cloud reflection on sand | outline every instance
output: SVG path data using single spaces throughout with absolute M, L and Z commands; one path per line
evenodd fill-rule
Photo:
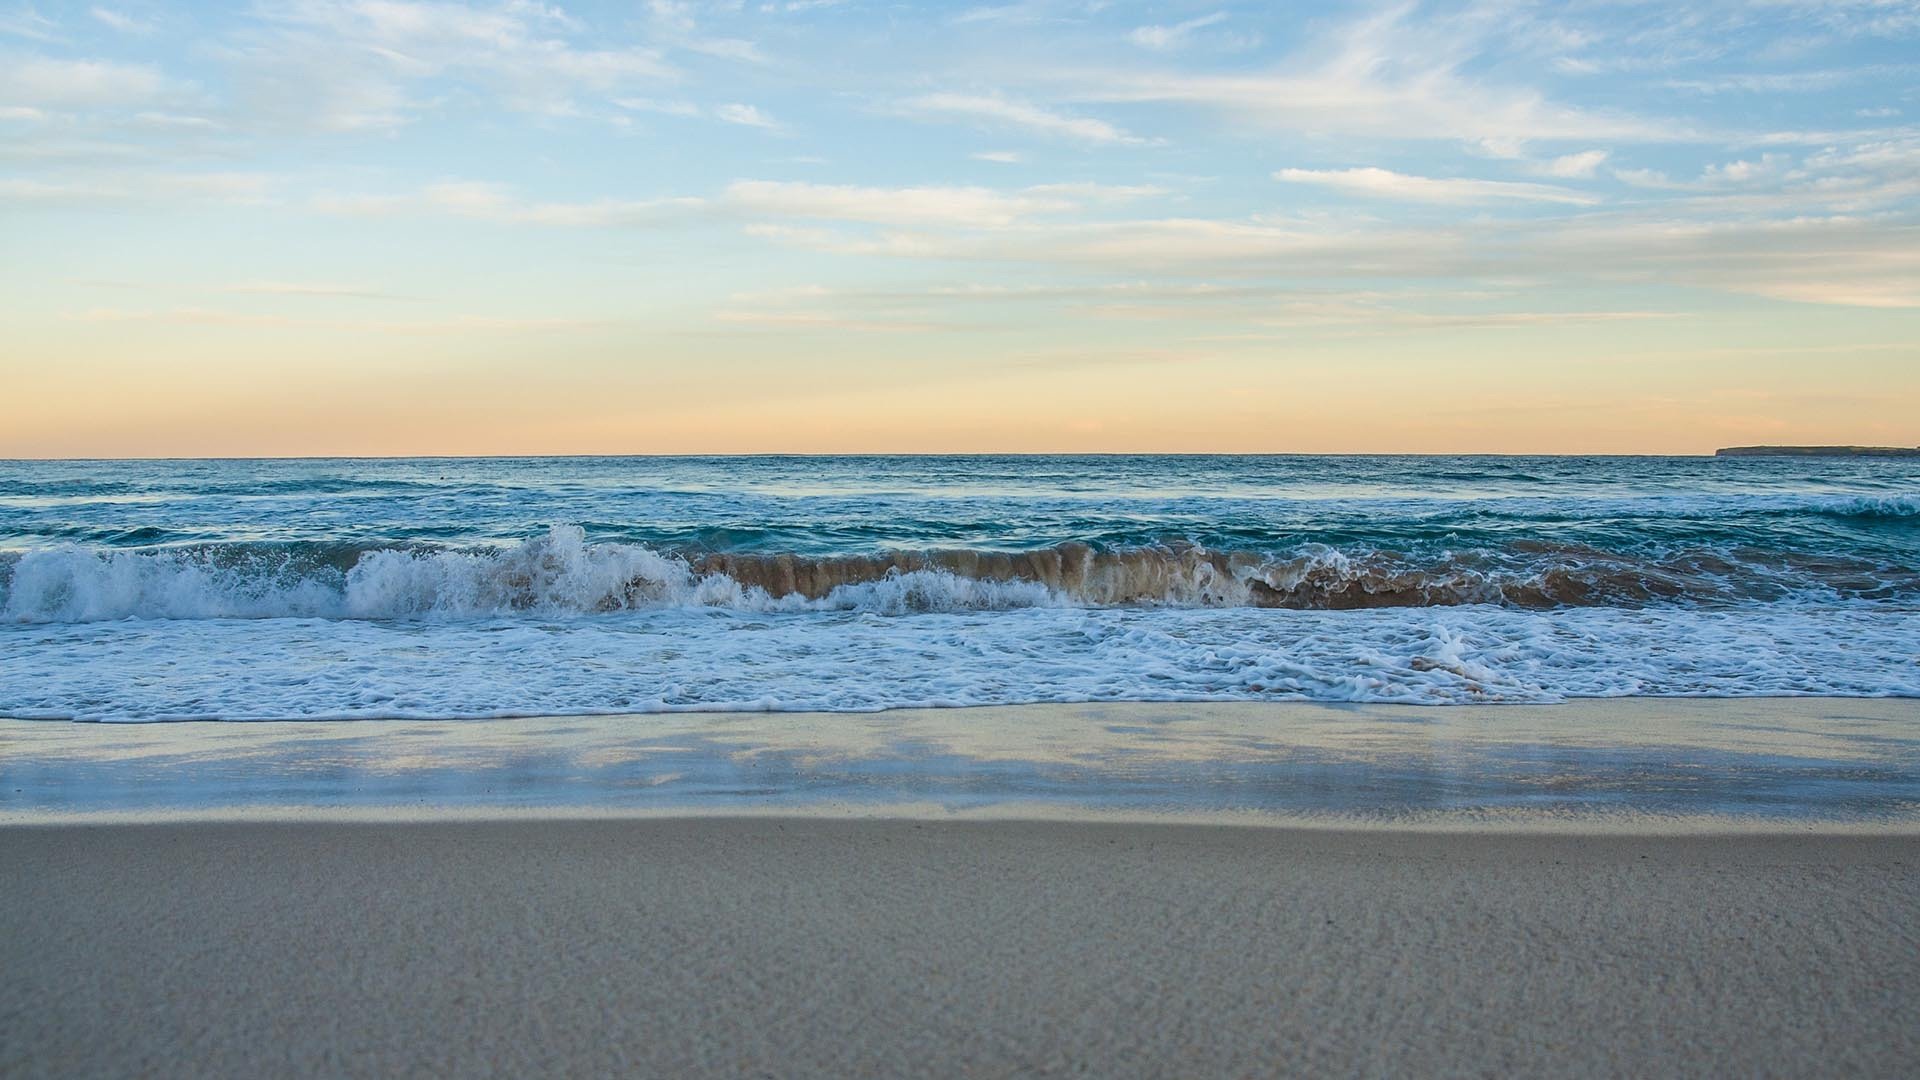
M 1492 817 L 1607 821 L 1684 819 L 1920 823 L 1920 709 L 1905 701 L 1796 699 L 1722 700 L 1620 700 L 1545 706 L 1423 708 L 1260 703 L 1027 706 L 857 714 L 693 714 L 472 721 L 117 725 L 5 721 L 0 733 L 0 814 L 19 820 L 71 815 L 211 814 L 282 807 L 350 811 L 430 805 L 450 811 L 547 810 L 686 813 L 839 809 L 889 813 L 916 806 L 944 813 L 993 813 L 1023 807 L 1049 812 L 1227 814 L 1365 822 L 1413 822 Z

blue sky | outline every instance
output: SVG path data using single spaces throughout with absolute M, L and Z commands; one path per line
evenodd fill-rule
M 1696 450 L 1737 441 L 1920 441 L 1920 48 L 1920 2 L 1281 5 L 1033 3 L 984 6 L 827 2 L 593 4 L 344 2 L 13 4 L 0 0 L 0 278 L 9 382 L 39 402 L 0 436 L 0 453 L 452 452 L 795 449 Z

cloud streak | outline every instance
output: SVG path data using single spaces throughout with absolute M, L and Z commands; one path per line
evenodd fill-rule
M 1069 96 L 1089 102 L 1182 105 L 1220 112 L 1232 122 L 1265 132 L 1282 131 L 1326 136 L 1446 139 L 1505 145 L 1535 140 L 1674 141 L 1694 137 L 1687 126 L 1642 118 L 1614 110 L 1584 108 L 1556 102 L 1534 87 L 1494 81 L 1469 73 L 1469 64 L 1484 45 L 1485 28 L 1415 22 L 1411 5 L 1400 5 L 1337 25 L 1284 60 L 1261 71 L 1220 71 L 1111 69 L 1069 72 L 1060 77 Z
M 578 94 L 607 95 L 629 87 L 674 81 L 679 72 L 653 44 L 580 44 L 586 29 L 559 8 L 513 0 L 496 4 L 378 0 L 295 0 L 260 10 L 260 22 L 223 47 L 226 56 L 239 69 L 250 97 L 270 114 L 318 130 L 342 132 L 398 129 L 437 107 L 448 88 L 485 93 L 510 111 L 566 116 L 578 109 Z
M 1147 146 L 1151 140 L 1134 135 L 1106 121 L 1055 111 L 1025 102 L 996 95 L 950 93 L 934 93 L 909 99 L 901 105 L 908 114 L 969 121 L 991 129 L 1019 131 L 1043 137 L 1103 146 Z
M 1376 198 L 1447 205 L 1469 205 L 1509 201 L 1554 203 L 1587 207 L 1600 201 L 1594 196 L 1562 187 L 1535 183 L 1455 178 L 1435 178 L 1405 174 L 1374 167 L 1363 167 L 1338 170 L 1281 169 L 1273 174 L 1275 179 L 1289 183 L 1322 186 L 1344 193 Z

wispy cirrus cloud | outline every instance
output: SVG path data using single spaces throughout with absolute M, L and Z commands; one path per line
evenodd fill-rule
M 432 214 L 509 224 L 564 227 L 649 226 L 717 219 L 747 220 L 800 229 L 810 222 L 962 229 L 1000 229 L 1034 219 L 1074 215 L 1166 194 L 1158 186 L 1085 183 L 1044 184 L 1008 189 L 969 185 L 879 186 L 747 179 L 732 181 L 713 194 L 543 202 L 524 198 L 509 185 L 477 181 L 443 181 L 401 194 L 326 193 L 315 196 L 306 205 L 317 213 L 348 217 L 387 218 Z
M 58 33 L 58 23 L 40 14 L 30 6 L 23 6 L 11 11 L 0 11 L 0 35 L 25 39 L 38 42 L 50 42 L 56 40 Z
M 1593 177 L 1599 168 L 1611 155 L 1607 150 L 1596 149 L 1571 153 L 1533 164 L 1528 170 L 1537 175 L 1565 179 L 1583 179 Z
M 385 0 L 296 0 L 258 11 L 258 23 L 222 44 L 222 55 L 240 71 L 249 99 L 272 116 L 327 131 L 391 130 L 404 126 L 435 106 L 449 89 L 484 93 L 509 110 L 564 116 L 579 109 L 575 97 L 585 91 L 604 96 L 634 85 L 672 81 L 679 72 L 652 43 L 608 44 L 559 8 L 513 0 L 495 4 Z
M 1536 183 L 1458 178 L 1436 178 L 1405 174 L 1375 167 L 1361 167 L 1338 170 L 1282 169 L 1273 174 L 1275 179 L 1289 183 L 1317 185 L 1346 193 L 1386 199 L 1453 205 L 1483 204 L 1504 201 L 1539 202 L 1584 206 L 1600 202 L 1596 196 L 1562 187 Z
M 220 290 L 231 294 L 326 299 L 378 300 L 393 300 L 412 299 L 405 295 L 364 286 L 308 282 L 266 281 L 251 281 L 228 284 Z
M 744 180 L 727 185 L 721 203 L 733 211 L 779 220 L 823 220 L 885 225 L 923 225 L 992 228 L 1005 227 L 1033 217 L 1073 213 L 1091 205 L 1146 197 L 1158 193 L 1158 188 L 1091 184 L 1034 186 L 1010 191 L 974 186 L 940 186 L 886 187 Z
M 1188 43 L 1196 31 L 1224 22 L 1229 16 L 1224 12 L 1215 12 L 1169 25 L 1146 25 L 1137 27 L 1128 33 L 1128 40 L 1143 48 L 1162 51 L 1180 48 Z
M 617 324 L 617 320 L 563 318 L 534 316 L 464 315 L 438 319 L 402 320 L 329 319 L 272 312 L 241 311 L 202 307 L 180 307 L 141 309 L 95 307 L 61 314 L 64 321 L 107 324 L 126 323 L 241 329 L 297 329 L 382 335 L 393 334 L 408 335 L 526 333 L 594 329 Z
M 219 387 L 225 361 L 324 335 L 401 370 L 475 353 L 538 363 L 571 385 L 603 386 L 609 354 L 752 385 L 774 344 L 799 383 L 851 401 L 874 369 L 989 371 L 1016 395 L 1063 368 L 1200 363 L 1249 386 L 1351 381 L 1332 350 L 1385 366 L 1472 355 L 1476 396 L 1529 393 L 1557 377 L 1535 345 L 1567 344 L 1567 356 L 1620 357 L 1620 377 L 1744 391 L 1793 365 L 1712 360 L 1714 349 L 1759 343 L 1823 356 L 1801 385 L 1767 386 L 1790 411 L 1812 385 L 1843 385 L 1904 431 L 1920 388 L 1908 364 L 1920 291 L 1920 172 L 1916 0 L 1709 0 L 1704 4 L 1349 1 L 1328 5 L 981 0 L 992 7 L 802 0 L 663 0 L 591 5 L 538 0 L 264 0 L 232 5 L 166 5 L 147 0 L 0 0 L 0 222 L 27 257 L 0 260 L 0 316 L 56 377 L 65 354 L 175 352 L 182 372 Z M 1192 408 L 1200 433 L 1216 428 L 1218 378 L 1101 382 L 1118 409 Z M 1264 426 L 1282 394 L 1247 395 Z M 1527 337 L 1526 347 L 1478 349 L 1492 333 Z M 94 286 L 111 277 L 148 283 L 111 296 Z M 447 343 L 382 340 L 405 334 L 469 335 Z M 478 383 L 525 364 L 472 365 Z M 548 334 L 576 331 L 584 348 L 553 348 Z M 60 395 L 92 401 L 77 378 Z
M 714 115 L 723 122 L 770 131 L 778 131 L 783 129 L 782 125 L 754 105 L 741 103 L 727 103 L 715 107 Z
M 826 310 L 781 308 L 769 310 L 726 309 L 714 313 L 713 320 L 736 328 L 769 332 L 812 331 L 838 333 L 930 333 L 951 331 L 956 328 L 953 324 L 919 319 L 887 318 L 864 318 Z
M 1415 20 L 1412 5 L 1400 5 L 1335 25 L 1285 59 L 1264 69 L 1235 71 L 1119 68 L 1062 72 L 1057 79 L 1068 97 L 1089 102 L 1181 104 L 1218 111 L 1255 130 L 1406 139 L 1449 139 L 1511 145 L 1533 140 L 1671 141 L 1694 137 L 1688 125 L 1556 102 L 1532 85 L 1498 81 L 1472 73 L 1471 63 L 1484 47 L 1485 27 Z
M 992 129 L 1017 131 L 1049 138 L 1061 139 L 1095 145 L 1126 146 L 1148 146 L 1153 141 L 1133 134 L 1105 120 L 1069 114 L 996 94 L 946 93 L 920 95 L 900 103 L 902 110 L 911 115 L 965 121 Z
M 122 11 L 97 6 L 89 9 L 89 15 L 97 22 L 123 34 L 145 35 L 153 32 L 155 28 L 154 23 Z
M 275 203 L 282 178 L 266 173 L 231 171 L 168 171 L 113 169 L 84 171 L 45 178 L 0 178 L 0 204 L 87 207 L 112 206 L 166 206 L 187 203 L 263 206 Z
M 1497 285 L 1522 278 L 1573 290 L 1625 283 L 1657 284 L 1827 305 L 1892 308 L 1920 307 L 1920 225 L 1896 224 L 1840 214 L 1779 220 L 1749 217 L 1707 223 L 1652 208 L 1496 223 L 1445 222 L 1423 225 L 1266 218 L 1030 219 L 1008 228 L 958 232 L 905 228 L 869 235 L 828 228 L 763 230 L 759 234 L 784 244 L 850 255 L 951 263 L 999 263 L 1055 272 L 1180 275 L 1233 279 L 1274 278 L 1320 282 L 1355 280 Z
M 0 55 L 0 104 L 55 109 L 85 109 L 140 106 L 157 102 L 177 88 L 155 65 L 91 59 L 68 59 L 29 55 Z
M 430 185 L 418 192 L 398 195 L 318 194 L 307 204 L 318 213 L 349 217 L 398 217 L 435 214 L 506 224 L 587 227 L 653 225 L 682 220 L 706 204 L 701 198 L 665 197 L 646 199 L 606 198 L 567 202 L 523 199 L 507 185 L 469 181 L 449 181 Z
M 753 104 L 730 102 L 709 105 L 678 98 L 663 99 L 639 97 L 620 97 L 612 99 L 611 104 L 626 112 L 654 114 L 689 119 L 710 119 L 729 124 L 772 132 L 785 132 L 787 128 L 770 114 Z

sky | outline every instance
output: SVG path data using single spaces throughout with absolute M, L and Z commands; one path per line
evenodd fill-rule
M 1023 2 L 992 6 L 817 0 L 555 4 L 313 0 L 224 3 L 0 3 L 0 456 L 1037 451 L 1698 453 L 1741 443 L 1920 443 L 1920 0 L 1378 4 Z

